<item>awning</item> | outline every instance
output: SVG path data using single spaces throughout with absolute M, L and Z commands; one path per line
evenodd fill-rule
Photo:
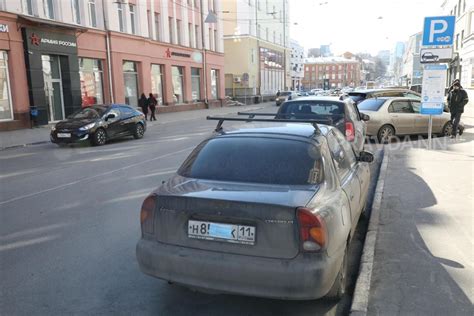
M 23 15 L 18 15 L 18 22 L 21 24 L 25 24 L 39 26 L 46 26 L 56 28 L 60 28 L 75 31 L 82 32 L 86 32 L 88 29 L 84 27 L 72 24 L 65 23 L 52 20 L 43 19 L 35 17 Z

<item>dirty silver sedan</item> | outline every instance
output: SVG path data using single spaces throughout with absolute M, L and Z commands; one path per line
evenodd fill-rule
M 356 158 L 351 146 L 337 129 L 329 126 L 315 127 L 309 124 L 272 125 L 272 127 L 253 127 L 232 131 L 220 132 L 197 146 L 174 176 L 144 200 L 141 212 L 142 235 L 136 249 L 140 269 L 146 274 L 197 290 L 282 299 L 314 299 L 322 297 L 340 298 L 344 293 L 346 286 L 347 248 L 367 199 L 370 171 L 367 163 L 373 160 L 371 153 L 363 152 Z

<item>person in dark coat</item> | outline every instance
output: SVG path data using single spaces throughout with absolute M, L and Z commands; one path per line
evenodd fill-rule
M 455 138 L 458 131 L 458 128 L 462 113 L 464 112 L 464 107 L 469 101 L 467 92 L 463 89 L 459 81 L 455 81 L 452 86 L 452 88 L 448 96 L 448 104 L 450 109 L 451 115 L 452 129 L 452 133 L 451 138 Z
M 144 112 L 145 118 L 147 121 L 148 107 L 148 101 L 145 94 L 143 93 L 142 93 L 140 98 L 138 102 L 139 104 L 140 109 L 141 107 L 143 114 Z
M 157 102 L 156 98 L 154 97 L 152 93 L 150 93 L 147 102 L 148 100 L 148 105 L 150 109 L 151 113 L 150 117 L 150 121 L 156 120 L 155 113 Z

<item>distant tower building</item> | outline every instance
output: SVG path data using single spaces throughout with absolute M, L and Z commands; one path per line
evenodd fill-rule
M 331 50 L 330 49 L 330 45 L 321 45 L 320 47 L 320 51 L 321 57 L 328 57 L 332 56 Z
M 304 76 L 304 48 L 296 41 L 290 39 L 291 52 L 290 59 L 291 86 L 291 90 L 301 90 L 302 80 Z

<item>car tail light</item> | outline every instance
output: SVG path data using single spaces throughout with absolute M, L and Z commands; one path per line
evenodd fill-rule
M 142 233 L 151 234 L 155 233 L 154 232 L 154 216 L 156 204 L 156 195 L 149 195 L 144 201 L 141 208 L 140 219 L 142 231 Z
M 308 252 L 313 251 L 318 251 L 325 248 L 327 241 L 327 231 L 325 223 L 321 216 L 312 213 L 310 209 L 301 207 L 297 209 L 297 216 L 299 225 L 300 235 L 300 241 L 301 241 L 303 250 Z
M 349 141 L 353 141 L 355 138 L 355 133 L 354 124 L 351 122 L 346 121 L 345 126 L 345 131 L 346 139 Z

